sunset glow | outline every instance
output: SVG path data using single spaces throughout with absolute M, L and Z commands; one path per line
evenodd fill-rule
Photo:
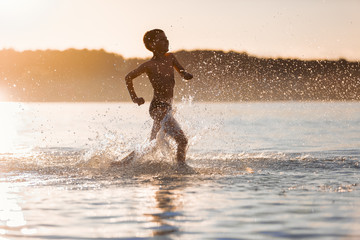
M 358 27 L 360 23 L 360 17 L 358 13 L 360 2 L 355 0 L 343 0 L 288 1 L 284 0 L 266 1 L 231 0 L 221 1 L 195 1 L 186 0 L 181 2 L 160 0 L 151 1 L 79 0 L 75 1 L 65 0 L 0 0 L 0 31 L 1 35 L 0 48 L 12 48 L 16 50 L 55 49 L 63 50 L 69 48 L 103 49 L 120 54 L 126 57 L 142 57 L 150 55 L 143 45 L 141 40 L 145 31 L 154 28 L 161 28 L 165 30 L 170 41 L 171 50 L 215 49 L 227 51 L 232 50 L 263 56 L 275 57 L 320 58 L 360 60 L 360 31 Z

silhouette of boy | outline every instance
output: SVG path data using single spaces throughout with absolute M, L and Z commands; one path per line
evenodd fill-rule
M 127 74 L 125 78 L 127 88 L 130 94 L 132 101 L 140 106 L 145 102 L 143 98 L 136 95 L 133 85 L 133 79 L 144 73 L 146 73 L 154 90 L 154 95 L 150 105 L 149 112 L 151 117 L 154 121 L 151 133 L 150 140 L 154 140 L 162 125 L 163 125 L 165 132 L 175 139 L 177 146 L 177 162 L 184 165 L 186 156 L 186 149 L 188 141 L 184 133 L 181 129 L 178 123 L 174 118 L 171 113 L 175 82 L 174 75 L 174 67 L 185 80 L 189 80 L 193 78 L 191 74 L 186 72 L 184 68 L 180 64 L 172 53 L 168 53 L 169 49 L 169 42 L 164 32 L 159 29 L 153 29 L 153 30 L 146 32 L 143 38 L 145 47 L 153 53 L 153 57 L 148 61 L 144 63 L 134 70 Z

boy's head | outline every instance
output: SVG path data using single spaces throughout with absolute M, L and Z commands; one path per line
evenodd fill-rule
M 156 50 L 164 51 L 167 52 L 168 50 L 168 41 L 163 30 L 159 29 L 154 29 L 145 33 L 144 38 L 143 36 L 143 41 L 147 49 L 153 52 Z M 161 41 L 162 45 L 158 43 L 160 43 Z

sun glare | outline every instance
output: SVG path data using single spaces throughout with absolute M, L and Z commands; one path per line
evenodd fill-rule
M 0 228 L 0 236 L 8 233 L 7 229 L 16 228 L 21 228 L 26 225 L 26 221 L 24 217 L 23 211 L 18 202 L 20 200 L 16 197 L 19 190 L 18 188 L 13 187 L 11 183 L 1 182 L 0 185 L 0 223 L 5 224 L 5 229 L 4 227 Z
M 18 105 L 19 103 L 4 102 L 0 102 L 0 109 L 1 113 L 0 122 L 0 154 L 3 153 L 8 153 L 13 152 L 18 134 L 19 121 L 18 112 L 19 107 Z

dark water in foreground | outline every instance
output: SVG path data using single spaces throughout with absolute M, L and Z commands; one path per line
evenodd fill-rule
M 146 107 L 139 108 L 129 104 L 96 104 L 92 103 L 66 104 L 36 104 L 4 103 L 0 106 L 4 116 L 1 121 L 0 154 L 0 239 L 248 239 L 360 239 L 360 103 L 262 103 L 194 104 L 185 102 L 177 104 L 176 116 L 189 138 L 188 167 L 179 168 L 173 160 L 174 141 L 161 134 L 156 142 L 146 142 L 151 126 Z M 114 166 L 110 164 L 135 149 L 137 153 L 135 160 L 127 166 Z

